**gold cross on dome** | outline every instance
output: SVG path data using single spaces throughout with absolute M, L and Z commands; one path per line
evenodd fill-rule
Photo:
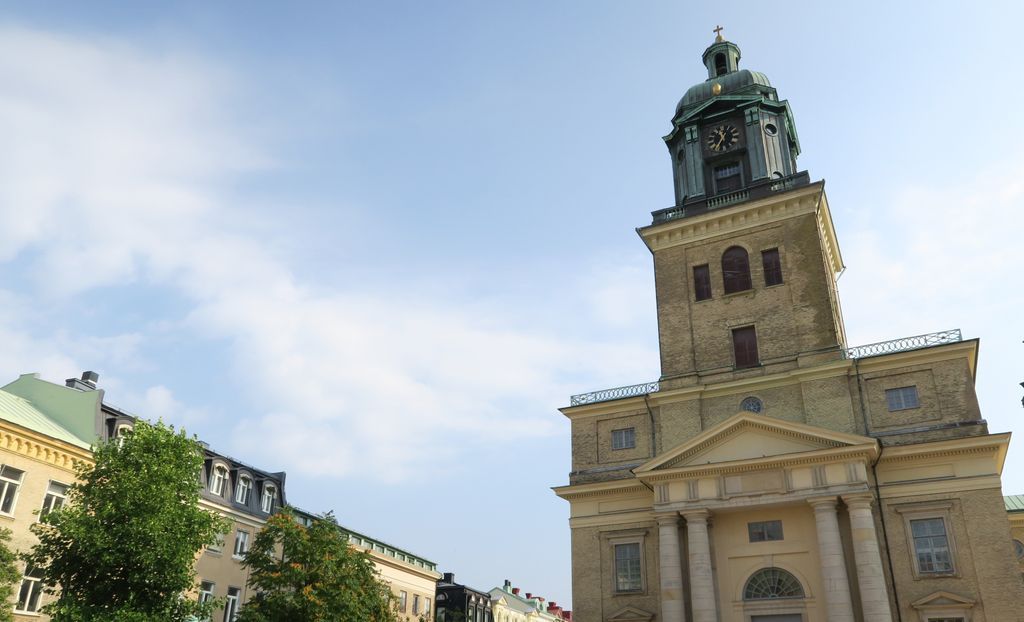
M 721 33 L 723 29 L 720 25 L 717 25 L 715 29 L 712 31 L 716 33 L 716 37 L 715 41 L 717 42 L 721 42 L 725 40 L 724 39 L 721 34 Z

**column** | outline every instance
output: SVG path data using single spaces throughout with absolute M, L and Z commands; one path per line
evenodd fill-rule
M 710 514 L 706 509 L 682 513 L 686 520 L 689 551 L 689 574 L 693 615 L 693 622 L 717 622 L 717 603 L 715 595 L 707 520 Z
M 827 617 L 830 622 L 854 622 L 851 596 L 836 511 L 836 496 L 807 499 L 814 509 L 816 522 L 823 589 L 828 613 Z
M 859 495 L 844 495 L 842 499 L 846 502 L 851 522 L 853 546 L 856 567 L 864 618 L 873 622 L 891 622 L 892 618 L 887 588 L 871 505 L 872 497 L 869 493 Z
M 685 622 L 685 614 L 679 534 L 679 515 L 674 512 L 670 514 L 660 514 L 656 516 L 659 527 L 659 561 L 662 615 L 663 622 Z

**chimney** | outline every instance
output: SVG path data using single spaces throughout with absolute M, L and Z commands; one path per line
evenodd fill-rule
M 444 573 L 443 576 L 443 581 L 447 583 L 453 584 L 455 583 L 454 578 L 454 573 Z
M 511 591 L 511 584 L 510 580 L 506 579 L 504 581 L 503 590 L 507 593 Z
M 520 588 L 516 587 L 513 587 L 511 590 L 513 595 L 519 595 L 520 593 Z
M 532 599 L 533 597 L 532 593 L 527 592 L 525 595 L 526 599 Z
M 84 371 L 80 379 L 74 378 L 67 379 L 65 383 L 67 387 L 82 391 L 91 391 L 96 389 L 99 376 L 95 371 Z

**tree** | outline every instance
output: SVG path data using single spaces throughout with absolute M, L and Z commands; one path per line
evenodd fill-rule
M 81 464 L 76 467 L 78 482 L 69 486 L 68 503 L 62 509 L 46 513 L 32 529 L 40 541 L 25 558 L 38 569 L 47 587 L 58 599 L 42 608 L 56 622 L 184 622 L 208 616 L 212 607 L 185 596 L 196 587 L 194 568 L 196 553 L 226 528 L 223 519 L 199 507 L 200 471 L 204 460 L 199 442 L 159 422 L 154 424 L 139 420 L 127 438 L 98 445 L 94 452 L 95 465 Z
M 12 531 L 6 528 L 0 528 L 0 603 L 10 603 L 14 592 L 13 586 L 21 576 L 15 564 L 17 556 L 9 547 Z M 12 607 L 0 605 L 0 622 L 13 622 Z
M 298 524 L 292 512 L 286 508 L 272 517 L 257 536 L 243 563 L 251 572 L 249 583 L 257 592 L 241 611 L 237 622 L 277 622 L 283 620 L 301 620 L 305 622 L 398 622 L 393 594 L 388 585 L 380 579 L 368 554 L 352 548 L 331 514 L 318 518 L 308 528 Z

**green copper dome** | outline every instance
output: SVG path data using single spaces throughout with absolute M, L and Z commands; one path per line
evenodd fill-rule
M 713 92 L 714 85 L 721 85 L 721 90 L 717 95 L 744 94 L 755 94 L 764 91 L 761 87 L 772 88 L 768 77 L 760 72 L 744 69 L 724 74 L 707 80 L 688 89 L 676 108 L 677 115 L 684 108 L 704 101 L 717 94 Z

